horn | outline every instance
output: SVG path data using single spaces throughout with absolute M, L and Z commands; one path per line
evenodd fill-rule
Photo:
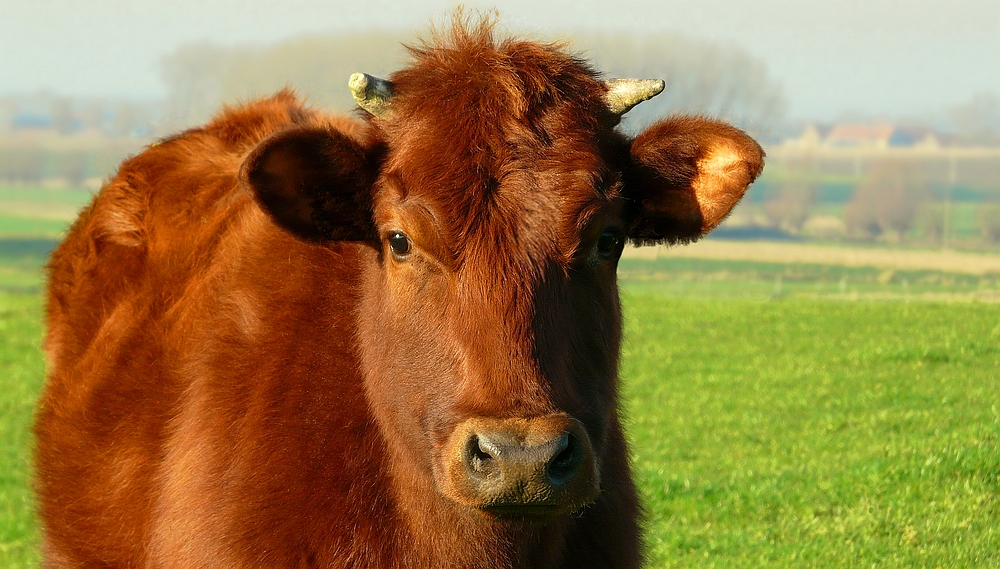
M 372 115 L 378 118 L 387 118 L 390 110 L 390 100 L 393 95 L 392 82 L 360 72 L 351 75 L 348 84 L 353 97 L 359 106 Z
M 665 84 L 664 80 L 641 79 L 611 79 L 604 82 L 608 89 L 604 97 L 605 102 L 610 112 L 618 116 L 625 114 L 636 105 L 657 95 L 663 91 Z

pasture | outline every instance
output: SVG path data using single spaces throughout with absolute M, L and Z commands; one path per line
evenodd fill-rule
M 810 300 L 759 301 L 738 299 L 681 298 L 645 293 L 626 294 L 628 340 L 622 371 L 636 473 L 646 500 L 650 567 L 983 567 L 1000 565 L 1000 311 L 998 305 Z
M 809 264 L 670 258 L 653 260 L 625 259 L 620 265 L 627 332 L 622 367 L 622 395 L 637 480 L 645 502 L 648 567 L 981 567 L 1000 566 L 1000 304 L 990 303 L 1000 290 L 997 274 L 982 275 Z M 40 272 L 44 257 L 66 220 L 33 218 L 28 200 L 10 191 L 0 197 L 21 205 L 0 222 L 0 567 L 36 567 L 37 532 L 29 489 L 31 409 L 42 382 Z

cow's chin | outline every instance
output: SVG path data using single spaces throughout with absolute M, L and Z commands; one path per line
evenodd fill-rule
M 531 419 L 507 419 L 473 418 L 460 423 L 439 450 L 434 469 L 435 483 L 440 493 L 446 498 L 489 518 L 544 523 L 577 511 L 594 501 L 600 489 L 598 468 L 589 438 L 582 424 L 562 413 Z

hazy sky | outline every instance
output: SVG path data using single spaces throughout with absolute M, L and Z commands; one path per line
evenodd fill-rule
M 682 32 L 693 37 L 737 44 L 766 62 L 771 74 L 785 84 L 792 117 L 830 118 L 849 110 L 894 116 L 933 113 L 971 98 L 974 93 L 989 90 L 1000 93 L 1000 3 L 996 0 L 580 0 L 501 0 L 493 3 L 475 0 L 466 6 L 500 8 L 506 27 L 555 34 L 558 30 L 603 28 L 647 32 L 666 30 Z M 365 28 L 422 29 L 434 18 L 446 13 L 457 2 L 441 0 L 414 2 L 319 0 L 0 0 L 0 93 L 50 90 L 71 95 L 149 98 L 165 94 L 157 73 L 158 58 L 185 43 L 209 39 L 222 44 L 272 42 L 304 33 Z

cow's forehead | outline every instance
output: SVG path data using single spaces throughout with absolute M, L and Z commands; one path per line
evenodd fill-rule
M 414 58 L 411 64 L 391 76 L 394 93 L 390 120 L 378 121 L 391 148 L 398 152 L 400 168 L 420 164 L 437 174 L 470 170 L 499 180 L 510 167 L 523 167 L 534 158 L 544 159 L 554 146 L 585 152 L 602 131 L 608 131 L 604 100 L 606 88 L 593 69 L 554 46 L 515 40 L 496 40 L 488 28 L 470 29 L 458 27 L 448 36 L 435 38 L 433 42 L 412 50 Z
M 512 257 L 538 265 L 548 260 L 567 261 L 577 247 L 581 230 L 595 210 L 611 203 L 616 196 L 618 175 L 593 133 L 568 132 L 541 145 L 537 140 L 509 141 L 501 147 L 489 147 L 475 136 L 444 138 L 436 127 L 423 130 L 411 129 L 406 133 L 411 138 L 394 141 L 385 170 L 384 192 L 380 199 L 383 214 L 392 215 L 391 209 L 411 204 L 428 213 L 445 250 L 459 263 L 485 256 L 476 252 L 501 247 Z

